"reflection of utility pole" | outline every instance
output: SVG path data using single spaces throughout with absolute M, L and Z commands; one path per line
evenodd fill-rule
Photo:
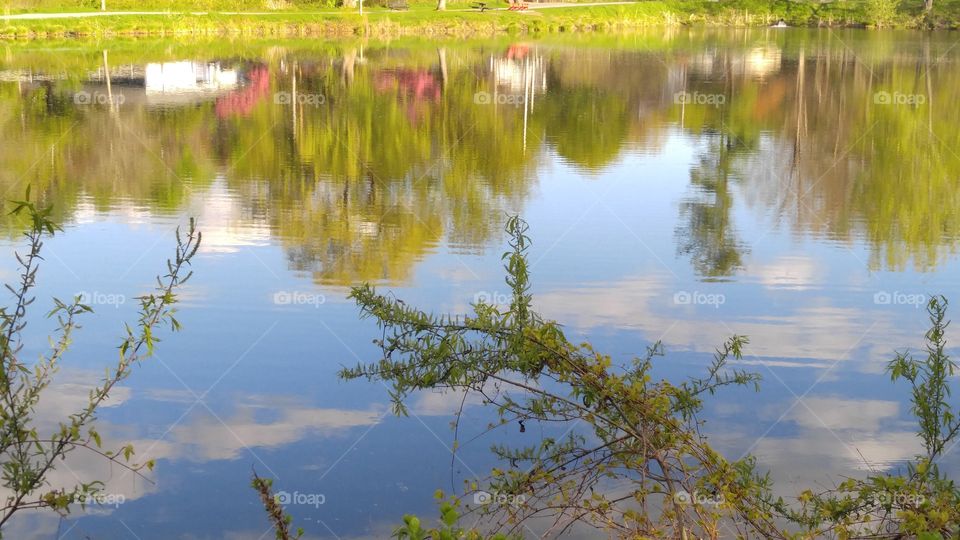
M 930 46 L 929 35 L 924 36 L 924 68 L 926 88 L 926 104 L 928 112 L 928 128 L 930 133 L 933 133 L 932 117 L 933 105 L 932 101 L 933 97 L 932 90 L 931 67 L 930 56 Z
M 801 45 L 799 52 L 796 82 L 797 86 L 797 96 L 796 127 L 794 148 L 793 163 L 791 169 L 791 177 L 797 168 L 805 130 L 806 118 L 805 97 L 804 93 L 805 85 L 805 58 L 804 49 Z M 796 215 L 799 223 L 801 216 L 801 198 L 805 191 L 803 188 L 803 174 L 797 174 L 796 205 Z
M 683 81 L 683 86 L 681 104 L 680 129 L 684 127 L 686 98 L 687 96 L 687 71 L 685 65 L 681 67 L 681 77 Z
M 442 47 L 438 49 L 438 56 L 441 78 L 441 82 L 442 88 L 445 92 L 447 86 L 448 80 L 448 74 L 446 58 L 446 49 Z
M 293 137 L 295 142 L 297 138 L 297 105 L 298 101 L 297 92 L 297 79 L 296 77 L 298 64 L 294 61 L 291 71 L 291 100 Z
M 112 97 L 112 91 L 110 74 L 108 62 L 108 53 L 105 48 L 102 52 L 103 63 L 104 75 L 106 82 L 108 97 L 111 104 L 113 100 Z
M 793 158 L 793 162 L 791 168 L 793 173 L 796 169 L 797 163 L 803 140 L 803 136 L 805 129 L 806 117 L 805 98 L 804 94 L 805 86 L 805 54 L 802 46 L 799 51 L 797 72 L 796 79 L 796 111 L 795 134 Z
M 525 155 L 527 146 L 527 136 L 528 118 L 530 106 L 530 96 L 532 93 L 532 81 L 531 64 L 529 56 L 524 58 L 523 81 L 523 89 L 524 93 L 523 98 L 523 104 L 524 108 L 523 117 L 523 155 Z
M 108 106 L 111 113 L 115 113 L 115 100 L 112 93 L 111 76 L 108 61 L 108 52 L 105 48 L 102 52 L 104 76 L 106 82 L 108 102 Z

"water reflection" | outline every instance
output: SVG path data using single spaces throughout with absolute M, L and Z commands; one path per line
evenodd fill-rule
M 85 54 L 86 63 L 66 70 L 31 59 L 29 70 L 9 55 L 3 65 L 2 123 L 5 134 L 3 189 L 9 191 L 29 181 L 41 186 L 68 220 L 80 194 L 91 195 L 103 210 L 128 199 L 161 212 L 184 207 L 188 190 L 203 189 L 219 177 L 246 202 L 249 216 L 267 219 L 273 233 L 287 244 L 293 267 L 314 273 L 319 281 L 346 283 L 356 278 L 403 282 L 413 263 L 447 234 L 470 250 L 496 235 L 504 210 L 520 210 L 537 176 L 530 172 L 551 153 L 585 171 L 600 171 L 613 164 L 625 147 L 658 144 L 665 126 L 677 121 L 701 156 L 690 172 L 691 195 L 677 208 L 685 223 L 677 231 L 677 248 L 705 279 L 740 273 L 750 243 L 740 238 L 730 210 L 741 199 L 778 226 L 839 239 L 865 238 L 871 246 L 869 267 L 931 269 L 955 248 L 958 201 L 955 111 L 933 105 L 951 102 L 957 75 L 940 56 L 945 46 L 931 37 L 911 49 L 865 59 L 865 46 L 840 47 L 825 33 L 776 35 L 767 42 L 737 44 L 707 34 L 658 43 L 664 51 L 607 51 L 522 43 L 488 49 L 455 47 L 406 49 L 349 46 L 319 56 L 295 47 L 264 49 L 257 61 L 230 59 L 229 53 L 213 51 L 204 59 L 136 63 L 129 53 Z M 922 95 L 923 103 L 906 106 L 874 102 L 876 93 Z M 689 96 L 717 98 L 700 104 Z M 678 91 L 689 97 L 677 104 Z
M 705 148 L 696 167 L 690 170 L 691 190 L 696 194 L 680 203 L 680 211 L 683 223 L 676 231 L 678 253 L 689 256 L 692 264 L 699 275 L 709 278 L 729 276 L 742 268 L 744 255 L 749 249 L 738 239 L 732 215 L 734 201 L 731 169 L 740 141 L 728 133 L 704 134 Z
M 238 515 L 251 465 L 276 472 L 288 490 L 326 491 L 326 507 L 294 509 L 298 524 L 327 537 L 379 537 L 403 512 L 431 513 L 430 493 L 491 466 L 487 438 L 465 446 L 452 471 L 435 465 L 450 463 L 447 421 L 464 396 L 427 393 L 412 403 L 416 424 L 385 417 L 384 388 L 338 384 L 335 369 L 374 356 L 368 340 L 376 333 L 344 298 L 344 287 L 366 279 L 399 288 L 398 294 L 430 309 L 461 311 L 481 292 L 495 298 L 505 289 L 498 271 L 504 215 L 522 212 L 533 224 L 535 307 L 620 358 L 661 339 L 676 360 L 663 366 L 665 376 L 683 376 L 703 366 L 716 345 L 735 332 L 751 336 L 744 363 L 766 376 L 762 394 L 721 399 L 710 413 L 718 442 L 733 455 L 751 449 L 789 480 L 810 481 L 821 471 L 857 473 L 865 465 L 890 468 L 914 451 L 904 396 L 892 394 L 881 369 L 892 349 L 920 343 L 922 311 L 874 299 L 877 293 L 956 293 L 960 200 L 959 111 L 944 105 L 960 99 L 960 75 L 951 41 L 936 35 L 801 31 L 671 31 L 620 40 L 453 43 L 221 43 L 80 49 L 69 54 L 10 44 L 0 59 L 0 193 L 17 196 L 29 182 L 54 208 L 68 231 L 53 240 L 43 285 L 61 296 L 80 290 L 114 291 L 132 299 L 160 264 L 175 222 L 198 215 L 205 238 L 195 280 L 184 296 L 187 332 L 163 343 L 163 359 L 117 393 L 103 420 L 111 441 L 130 440 L 160 462 L 154 486 L 115 475 L 109 484 L 132 501 L 101 520 L 81 519 L 72 537 L 125 535 L 121 520 L 143 539 L 182 535 L 169 516 L 200 508 L 209 521 L 196 526 L 198 537 L 259 537 L 262 515 Z M 72 374 L 48 414 L 62 413 L 90 375 Z M 126 311 L 105 312 L 88 334 L 103 342 Z M 324 304 L 279 304 L 277 291 L 325 297 Z M 57 528 L 32 517 L 17 524 L 24 536 Z M 473 395 L 464 401 L 478 431 L 487 424 Z M 99 374 L 99 355 L 82 349 L 79 364 Z M 0 226 L 12 238 L 21 225 L 4 212 Z M 74 470 L 84 478 L 102 473 L 79 462 Z

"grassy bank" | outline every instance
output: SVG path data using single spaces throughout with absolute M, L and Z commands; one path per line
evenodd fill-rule
M 118 36 L 213 36 L 222 35 L 271 37 L 348 36 L 391 37 L 414 36 L 481 36 L 508 33 L 621 32 L 652 26 L 698 25 L 711 26 L 763 26 L 782 18 L 794 26 L 864 26 L 917 28 L 927 26 L 956 29 L 960 23 L 960 1 L 938 4 L 930 18 L 923 17 L 917 1 L 900 3 L 894 10 L 879 5 L 889 0 L 850 1 L 842 0 L 826 3 L 797 2 L 781 0 L 761 3 L 754 0 L 651 0 L 628 5 L 576 6 L 548 9 L 532 9 L 521 14 L 504 10 L 480 12 L 468 9 L 469 3 L 452 3 L 445 12 L 434 11 L 432 3 L 415 3 L 405 12 L 371 6 L 363 16 L 341 8 L 320 8 L 310 11 L 288 9 L 256 14 L 182 13 L 39 19 L 0 19 L 0 39 L 106 38 Z M 140 10 L 156 9 L 156 5 L 148 3 L 139 6 Z M 251 2 L 239 2 L 233 9 L 250 7 Z

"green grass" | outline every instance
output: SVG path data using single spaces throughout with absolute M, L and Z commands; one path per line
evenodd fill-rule
M 100 38 L 118 36 L 179 36 L 228 35 L 268 37 L 348 36 L 397 37 L 419 35 L 464 37 L 507 33 L 622 32 L 658 25 L 755 26 L 767 25 L 781 18 L 794 25 L 867 26 L 880 22 L 869 12 L 870 0 L 837 0 L 827 3 L 779 0 L 770 1 L 748 0 L 649 0 L 629 5 L 568 7 L 518 13 L 503 11 L 476 12 L 468 9 L 470 1 L 449 2 L 447 12 L 436 12 L 432 2 L 413 1 L 408 11 L 394 11 L 371 5 L 361 18 L 355 11 L 325 6 L 329 0 L 312 0 L 295 4 L 283 4 L 297 8 L 261 14 L 228 14 L 212 11 L 207 14 L 172 13 L 160 15 L 103 16 L 90 18 L 0 21 L 0 39 Z M 884 26 L 917 27 L 925 24 L 920 12 L 920 0 L 904 0 L 897 12 L 883 20 Z M 935 26 L 953 28 L 960 26 L 960 0 L 936 4 L 933 20 Z M 184 4 L 179 0 L 157 0 L 136 5 L 136 9 L 145 11 Z M 71 5 L 87 6 L 87 1 L 40 0 L 41 4 L 62 9 Z M 231 0 L 229 9 L 234 11 L 260 5 L 266 0 Z M 190 3 L 196 10 L 208 5 L 223 6 L 225 0 L 201 0 Z M 114 5 L 132 4 L 132 0 L 113 0 Z
M 265 11 L 273 9 L 288 10 L 304 10 L 335 7 L 333 0 L 297 0 L 293 2 L 289 0 L 106 0 L 108 11 Z M 11 13 L 32 12 L 75 12 L 98 11 L 100 7 L 100 0 L 8 0 L 0 2 L 0 6 Z

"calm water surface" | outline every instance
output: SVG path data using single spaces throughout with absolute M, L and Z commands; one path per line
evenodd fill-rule
M 101 433 L 111 442 L 132 441 L 142 459 L 158 460 L 151 484 L 81 454 L 56 471 L 56 483 L 109 477 L 107 489 L 124 503 L 76 513 L 61 521 L 47 514 L 20 516 L 10 532 L 15 538 L 259 538 L 272 535 L 249 484 L 251 467 L 289 493 L 323 495 L 288 509 L 313 538 L 383 538 L 404 512 L 433 515 L 432 492 L 485 474 L 494 463 L 487 448 L 495 442 L 534 443 L 544 432 L 539 427 L 482 434 L 490 415 L 470 398 L 458 456 L 452 460 L 450 423 L 460 395 L 419 395 L 408 419 L 390 416 L 381 384 L 337 380 L 339 366 L 376 358 L 376 328 L 345 299 L 349 286 L 369 280 L 409 301 L 434 310 L 462 312 L 477 298 L 502 303 L 507 293 L 500 266 L 505 216 L 517 212 L 531 223 L 535 303 L 542 312 L 624 361 L 659 339 L 669 352 L 657 368 L 663 377 L 682 378 L 705 368 L 715 347 L 734 332 L 751 337 L 743 363 L 764 376 L 761 392 L 727 391 L 708 404 L 707 431 L 731 458 L 752 451 L 787 493 L 834 476 L 894 467 L 920 449 L 910 421 L 906 388 L 891 386 L 882 369 L 894 349 L 922 345 L 924 298 L 935 292 L 960 300 L 957 245 L 960 229 L 960 54 L 955 35 L 845 31 L 656 31 L 645 36 L 572 40 L 426 43 L 119 42 L 103 46 L 6 44 L 0 57 L 0 193 L 20 197 L 27 184 L 53 206 L 66 231 L 49 241 L 38 300 L 83 293 L 95 306 L 41 413 L 48 423 L 78 407 L 113 356 L 135 296 L 147 290 L 173 247 L 175 227 L 196 215 L 205 238 L 181 307 L 182 333 L 170 336 L 103 409 Z M 3 279 L 15 279 L 12 258 L 22 223 L 3 215 Z M 38 317 L 27 330 L 37 355 L 51 324 Z M 960 449 L 944 465 L 957 470 Z

